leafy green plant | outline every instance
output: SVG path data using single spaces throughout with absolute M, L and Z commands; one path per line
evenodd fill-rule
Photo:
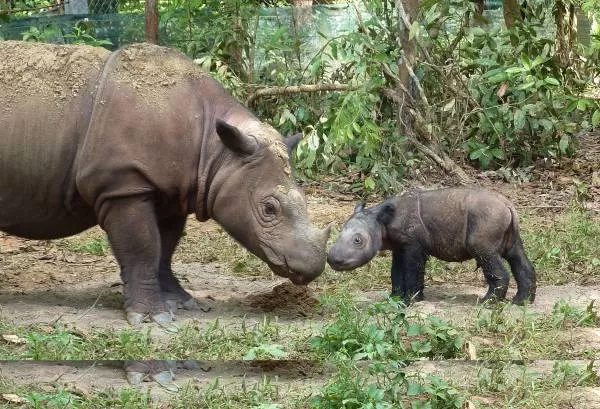
M 554 323 L 558 328 L 573 327 L 594 327 L 600 322 L 599 318 L 594 308 L 594 303 L 593 299 L 584 309 L 570 304 L 564 300 L 559 300 L 554 305 L 552 311 L 552 315 L 554 319 Z
M 102 237 L 100 238 L 94 238 L 88 241 L 81 243 L 73 243 L 69 246 L 72 251 L 79 253 L 83 253 L 95 255 L 100 256 L 108 255 L 110 251 L 110 246 L 106 237 Z
M 105 39 L 97 39 L 91 34 L 92 28 L 86 20 L 79 20 L 73 27 L 71 33 L 63 35 L 70 42 L 74 44 L 85 44 L 93 46 L 108 46 L 112 45 L 112 41 Z
M 28 349 L 26 356 L 31 359 L 38 360 L 47 359 L 45 360 L 64 359 L 77 359 L 83 340 L 79 337 L 71 333 L 60 327 L 56 326 L 53 331 L 49 333 L 35 332 L 28 333 L 25 338 L 27 341 Z
M 26 41 L 39 42 L 49 42 L 58 35 L 59 35 L 60 31 L 56 25 L 48 24 L 41 31 L 38 27 L 34 26 L 30 26 L 28 30 L 22 33 L 22 40 Z
M 470 28 L 461 49 L 464 57 L 460 64 L 462 72 L 469 76 L 467 88 L 479 107 L 467 122 L 470 137 L 463 145 L 471 160 L 477 160 L 483 169 L 494 163 L 506 163 L 511 161 L 527 165 L 537 157 L 557 157 L 571 154 L 575 146 L 574 133 L 590 126 L 590 117 L 594 123 L 600 119 L 595 112 L 599 105 L 592 99 L 582 96 L 579 78 L 565 75 L 553 56 L 553 41 L 540 34 L 550 9 L 541 4 L 532 7 L 532 12 L 526 23 L 509 30 L 493 29 L 487 31 L 478 27 Z
M 564 361 L 558 361 L 554 363 L 550 383 L 552 387 L 563 387 L 586 386 L 597 386 L 599 379 L 594 366 L 594 361 L 592 360 L 586 365 L 579 365 Z
M 310 407 L 314 409 L 330 409 L 378 408 L 385 409 L 397 408 L 446 409 L 461 408 L 465 400 L 463 395 L 455 388 L 440 378 L 433 376 L 428 376 L 422 379 L 407 375 L 404 363 L 391 361 L 370 363 L 367 373 L 348 362 L 339 362 L 337 376 L 317 395 L 310 400 Z
M 392 298 L 369 305 L 365 311 L 359 310 L 350 299 L 343 299 L 335 306 L 337 319 L 323 329 L 321 333 L 310 340 L 311 347 L 315 352 L 337 359 L 368 360 L 377 359 L 410 359 L 418 357 L 434 358 L 438 357 L 453 358 L 461 354 L 463 339 L 459 332 L 438 318 L 430 316 L 422 323 L 419 318 L 408 318 L 403 303 Z
M 33 391 L 27 394 L 25 397 L 33 409 L 54 409 L 72 407 L 78 404 L 81 400 L 78 396 L 63 390 L 56 393 L 49 393 Z

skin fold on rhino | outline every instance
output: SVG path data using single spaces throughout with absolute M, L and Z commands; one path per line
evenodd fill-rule
M 381 250 L 392 250 L 391 280 L 392 284 L 392 295 L 401 297 L 406 303 L 423 299 L 425 263 L 430 255 L 445 261 L 462 261 L 474 259 L 482 269 L 489 288 L 482 301 L 504 299 L 508 290 L 509 276 L 503 264 L 503 258 L 508 262 L 517 284 L 517 292 L 512 301 L 516 304 L 535 301 L 536 278 L 534 269 L 526 256 L 520 234 L 517 215 L 514 205 L 502 195 L 489 190 L 462 188 L 449 188 L 429 191 L 414 190 L 387 200 L 378 205 L 365 209 L 363 202 L 357 205 L 352 216 L 345 223 L 335 243 L 328 253 L 327 261 L 334 270 L 351 270 L 366 264 Z
M 195 301 L 180 285 L 171 268 L 172 255 L 182 234 L 188 214 L 194 213 L 199 221 L 214 219 L 237 241 L 268 264 L 275 273 L 297 284 L 307 284 L 321 274 L 325 265 L 329 228 L 317 229 L 308 220 L 305 197 L 292 180 L 289 155 L 299 136 L 284 138 L 272 127 L 260 121 L 188 58 L 175 50 L 148 44 L 130 45 L 112 53 L 100 48 L 2 41 L 0 47 L 0 231 L 30 239 L 53 239 L 75 234 L 98 224 L 105 230 L 121 271 L 127 318 L 132 325 L 148 319 L 161 323 L 170 322 L 176 306 L 195 307 Z

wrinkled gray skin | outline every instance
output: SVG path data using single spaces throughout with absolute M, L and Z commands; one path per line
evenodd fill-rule
M 105 230 L 121 270 L 127 318 L 132 325 L 147 319 L 160 323 L 170 322 L 176 307 L 194 308 L 197 304 L 172 273 L 171 260 L 189 214 L 194 213 L 199 221 L 214 219 L 241 244 L 268 264 L 275 274 L 288 278 L 296 284 L 308 284 L 324 270 L 329 229 L 318 230 L 309 223 L 304 196 L 292 180 L 288 153 L 300 137 L 282 138 L 273 127 L 261 122 L 188 58 L 176 51 L 148 44 L 132 45 L 113 53 L 98 48 L 1 41 L 0 47 L 0 230 L 30 239 L 54 239 L 78 233 L 98 224 Z
M 464 261 L 474 258 L 482 269 L 489 288 L 482 300 L 505 299 L 510 277 L 503 265 L 503 259 L 508 261 L 517 284 L 517 293 L 511 302 L 522 305 L 525 301 L 533 302 L 535 298 L 536 280 L 534 269 L 525 254 L 519 231 L 517 215 L 514 207 L 503 195 L 482 189 L 450 188 L 430 191 L 413 191 L 387 200 L 376 206 L 366 209 L 362 203 L 357 205 L 352 216 L 344 225 L 336 242 L 329 252 L 327 261 L 334 270 L 351 270 L 366 264 L 382 249 L 392 250 L 392 265 L 391 269 L 392 295 L 399 296 L 406 302 L 423 300 L 425 262 L 430 255 L 445 261 Z
M 292 181 L 288 155 L 299 136 L 284 139 L 271 127 L 262 123 L 182 54 L 162 47 L 145 44 L 130 46 L 114 53 L 107 63 L 108 53 L 99 67 L 89 65 L 88 78 L 75 97 L 44 98 L 45 90 L 23 88 L 17 96 L 0 89 L 0 99 L 13 109 L 0 112 L 0 230 L 31 239 L 53 239 L 77 233 L 98 224 L 106 231 L 113 251 L 119 263 L 125 287 L 125 307 L 130 322 L 135 325 L 147 316 L 158 322 L 170 321 L 168 301 L 188 303 L 192 297 L 182 289 L 171 270 L 171 257 L 184 228 L 187 215 L 194 212 L 201 222 L 213 218 L 238 241 L 268 264 L 273 271 L 297 284 L 306 284 L 320 275 L 324 267 L 328 229 L 318 230 L 309 224 L 304 196 Z M 86 50 L 91 48 L 9 42 L 0 42 L 0 54 L 44 55 Z M 184 71 L 180 77 L 176 73 L 160 84 L 146 83 L 139 73 L 128 68 L 129 58 L 147 58 L 149 63 Z M 67 64 L 61 72 L 66 77 L 70 68 Z M 143 85 L 151 89 L 136 90 Z

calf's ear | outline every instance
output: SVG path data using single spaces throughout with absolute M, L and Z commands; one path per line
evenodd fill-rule
M 364 210 L 366 203 L 363 201 L 356 204 L 353 213 L 355 214 Z
M 394 217 L 395 213 L 395 207 L 394 205 L 390 203 L 386 203 L 378 210 L 376 218 L 377 222 L 381 224 L 386 225 L 390 223 Z
M 284 143 L 286 144 L 288 152 L 288 154 L 291 158 L 291 154 L 293 149 L 303 137 L 303 133 L 296 133 L 298 134 L 291 135 L 284 138 Z
M 216 119 L 216 132 L 225 146 L 234 152 L 246 156 L 251 155 L 257 150 L 258 146 L 256 139 L 244 133 L 238 128 L 232 125 L 231 125 L 220 119 Z

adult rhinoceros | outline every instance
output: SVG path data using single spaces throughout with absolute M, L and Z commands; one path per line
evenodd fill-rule
M 189 308 L 195 302 L 172 274 L 171 258 L 183 230 L 187 214 L 194 213 L 199 221 L 213 219 L 246 248 L 266 262 L 275 273 L 299 284 L 305 284 L 316 278 L 324 269 L 329 229 L 318 230 L 309 224 L 304 197 L 292 180 L 288 152 L 298 140 L 298 136 L 285 139 L 272 127 L 261 122 L 189 59 L 175 50 L 148 44 L 132 45 L 111 53 L 101 48 L 40 44 L 6 41 L 0 43 L 0 230 L 30 239 L 53 239 L 75 234 L 98 224 L 105 230 L 121 270 L 128 322 L 137 324 L 148 318 L 160 323 L 169 322 L 178 302 Z

